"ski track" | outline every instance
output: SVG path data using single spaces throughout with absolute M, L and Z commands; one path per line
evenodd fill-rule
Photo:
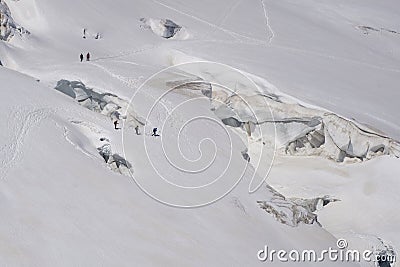
M 164 3 L 155 0 L 152 1 L 160 5 L 178 13 L 191 18 L 207 25 L 211 27 L 221 31 L 229 35 L 235 39 L 241 41 L 242 43 L 246 43 L 253 44 L 253 43 L 258 44 L 264 43 L 264 41 L 254 38 L 243 35 L 230 30 L 224 28 L 193 15 L 183 11 L 179 10 Z M 246 40 L 248 41 L 243 41 Z
M 275 34 L 269 22 L 269 15 L 268 17 L 266 6 L 264 0 L 261 0 L 262 7 L 264 12 L 265 21 L 267 29 L 267 40 L 268 38 L 267 44 L 271 44 L 273 39 L 275 36 Z
M 0 150 L 0 155 L 2 155 L 0 162 L 0 179 L 4 179 L 7 175 L 10 169 L 14 167 L 21 158 L 23 153 L 22 149 L 24 145 L 24 142 L 31 129 L 38 126 L 41 121 L 49 117 L 54 111 L 44 108 L 36 109 L 28 111 L 21 108 L 16 108 L 14 112 L 12 112 L 12 118 L 7 119 L 10 122 L 18 122 L 13 126 L 10 125 L 8 126 L 14 128 L 12 132 L 14 133 L 10 139 Z
M 361 65 L 380 70 L 392 72 L 400 73 L 400 69 L 389 68 L 369 63 L 347 58 L 335 56 L 318 52 L 310 50 L 306 50 L 298 48 L 282 45 L 277 45 L 271 44 L 271 46 L 280 49 L 282 49 L 293 52 L 302 53 L 306 55 L 311 55 L 325 58 L 333 60 L 342 60 L 342 61 Z
M 331 55 L 310 50 L 306 50 L 298 48 L 282 45 L 275 45 L 271 43 L 275 37 L 275 33 L 270 25 L 270 21 L 267 10 L 264 0 L 260 0 L 263 8 L 266 26 L 267 26 L 267 37 L 268 39 L 267 44 L 277 48 L 286 50 L 325 58 L 333 60 L 341 60 L 347 62 L 361 65 L 380 70 L 392 72 L 400 73 L 400 69 L 390 68 L 385 67 L 369 63 L 347 58 L 335 56 Z M 152 1 L 178 13 L 189 17 L 203 23 L 208 25 L 229 35 L 234 38 L 241 43 L 245 43 L 251 45 L 265 45 L 265 41 L 250 37 L 234 32 L 212 23 L 198 17 L 177 9 L 168 5 L 157 0 Z M 219 42 L 224 43 L 224 41 L 212 40 L 208 40 L 211 42 Z M 253 41 L 251 42 L 244 42 L 243 39 Z M 199 40 L 200 42 L 205 40 Z M 228 43 L 233 43 L 231 42 L 225 42 Z
M 274 47 L 279 49 L 283 49 L 288 51 L 302 53 L 308 55 L 312 55 L 329 59 L 334 60 L 341 60 L 347 62 L 361 65 L 380 70 L 392 72 L 400 73 L 400 69 L 393 68 L 389 68 L 369 63 L 347 58 L 335 56 L 310 50 L 301 49 L 289 46 L 272 44 L 275 34 L 270 24 L 266 6 L 264 0 L 260 0 L 264 11 L 265 23 L 267 27 L 267 37 L 268 39 L 267 44 Z M 189 17 L 206 24 L 212 27 L 216 30 L 222 31 L 234 38 L 240 43 L 245 43 L 249 45 L 265 45 L 265 41 L 243 35 L 229 30 L 200 18 L 172 7 L 157 0 L 152 1 L 156 3 L 176 12 Z M 150 46 L 146 46 L 135 50 L 123 51 L 116 55 L 112 55 L 95 59 L 90 62 L 97 61 L 107 59 L 112 59 L 142 53 L 151 50 L 155 49 L 162 45 L 152 45 Z M 212 39 L 210 40 L 198 40 L 200 42 L 205 42 L 205 41 L 221 43 L 232 43 L 231 41 L 227 41 L 217 40 Z M 225 16 L 225 19 L 222 20 L 225 21 L 234 8 L 234 5 L 230 10 Z M 243 39 L 251 40 L 254 42 L 243 42 Z M 237 4 L 241 2 L 238 0 Z M 195 42 L 196 40 L 191 40 Z
M 101 65 L 96 63 L 90 62 L 90 64 L 99 68 L 107 74 L 111 76 L 112 78 L 116 79 L 122 83 L 126 86 L 135 90 L 139 89 L 141 85 L 139 85 L 140 80 L 144 80 L 144 77 L 140 76 L 139 78 L 135 79 L 131 79 L 118 74 L 116 74 L 111 71 L 107 68 Z M 165 110 L 165 112 L 169 115 L 167 116 L 171 115 L 171 110 L 174 110 L 174 104 L 170 103 L 164 99 L 157 99 L 147 92 L 142 90 L 145 96 L 149 98 L 153 101 L 158 101 L 158 102 Z M 163 112 L 164 113 L 157 114 L 157 118 L 160 122 L 164 120 L 165 113 Z M 173 118 L 173 122 L 182 121 L 182 117 L 180 116 L 176 119 L 172 116 L 169 118 Z
M 107 59 L 111 59 L 128 56 L 131 55 L 137 54 L 152 50 L 160 46 L 158 45 L 150 45 L 138 49 L 132 50 L 122 51 L 118 54 L 114 55 L 108 55 L 91 60 L 90 62 L 103 60 Z
M 143 66 L 152 67 L 148 65 L 143 65 L 138 63 L 129 61 L 117 60 L 110 60 L 110 62 L 121 63 L 130 65 L 139 66 Z
M 360 65 L 374 69 L 390 72 L 400 73 L 400 69 L 384 67 L 384 66 L 375 65 L 371 63 L 360 61 L 353 59 L 337 56 L 335 56 L 315 51 L 309 50 L 283 45 L 279 45 L 270 43 L 270 47 L 281 49 L 292 52 L 324 58 L 332 60 L 339 60 L 350 63 Z M 209 42 L 225 44 L 232 44 L 237 42 L 235 42 L 211 39 L 207 40 L 192 40 L 187 42 L 199 43 L 197 42 Z M 255 44 L 254 43 L 250 43 L 246 45 L 260 45 L 259 43 Z M 263 42 L 262 46 L 265 46 L 265 42 Z
M 139 77 L 134 79 L 122 76 L 123 75 L 116 74 L 105 67 L 97 63 L 90 62 L 90 64 L 96 67 L 101 69 L 104 72 L 114 78 L 118 80 L 122 83 L 130 88 L 137 89 L 139 86 L 140 81 L 144 79 L 144 77 L 140 76 Z
M 243 0 L 239 0 L 237 1 L 232 5 L 231 6 L 223 17 L 220 23 L 219 22 L 219 27 L 222 27 L 231 14 L 237 7 L 242 1 Z
M 238 5 L 243 1 L 241 0 L 239 0 L 234 3 L 234 4 L 230 6 L 230 9 L 229 7 L 226 13 L 225 11 L 225 14 L 219 23 L 218 27 L 222 27 L 233 11 L 234 10 L 236 9 Z M 211 33 L 213 34 L 219 29 L 214 28 L 214 31 Z

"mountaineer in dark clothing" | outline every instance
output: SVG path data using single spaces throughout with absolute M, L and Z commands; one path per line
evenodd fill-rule
M 153 128 L 153 132 L 152 136 L 159 136 L 157 133 L 157 128 Z
M 82 62 L 84 58 L 83 54 L 81 52 L 80 57 L 80 61 Z
M 86 56 L 86 61 L 90 61 L 90 53 L 88 52 Z

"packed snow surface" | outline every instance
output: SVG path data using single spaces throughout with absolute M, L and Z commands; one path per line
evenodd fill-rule
M 266 246 L 276 250 L 322 250 L 337 246 L 337 239 L 346 239 L 349 249 L 370 250 L 379 255 L 399 255 L 400 195 L 400 146 L 399 87 L 400 78 L 400 5 L 398 1 L 348 0 L 215 1 L 147 0 L 82 1 L 74 0 L 0 0 L 0 128 L 0 213 L 0 266 L 256 266 L 260 265 L 331 266 L 396 266 L 394 262 L 279 262 L 261 262 L 256 254 Z M 80 61 L 79 54 L 91 54 L 90 61 Z

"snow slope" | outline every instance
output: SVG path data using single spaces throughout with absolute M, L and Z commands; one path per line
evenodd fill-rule
M 334 245 L 335 241 L 333 237 L 317 225 L 293 228 L 277 223 L 272 216 L 268 216 L 257 207 L 256 200 L 269 198 L 270 193 L 264 189 L 256 195 L 248 196 L 245 183 L 221 201 L 206 207 L 187 210 L 163 205 L 146 196 L 130 178 L 110 171 L 91 143 L 98 141 L 97 137 L 106 137 L 118 148 L 119 137 L 109 127 L 110 122 L 106 116 L 89 111 L 56 91 L 52 91 L 30 78 L 9 70 L 0 69 L 2 77 L 7 77 L 1 92 L 3 99 L 11 96 L 19 101 L 7 101 L 1 106 L 2 114 L 8 115 L 7 120 L 2 120 L 2 129 L 7 128 L 9 123 L 17 129 L 2 133 L 2 202 L 1 211 L 5 216 L 1 223 L 2 247 L 1 264 L 13 266 L 28 265 L 56 265 L 60 266 L 83 265 L 110 265 L 114 266 L 149 265 L 218 265 L 223 264 L 252 265 L 257 264 L 256 252 L 267 242 L 271 246 L 288 249 L 301 248 L 306 239 L 311 249 L 323 249 L 325 245 Z M 133 158 L 138 173 L 153 170 L 150 168 L 143 168 L 139 160 L 145 152 L 138 150 Z M 151 143 L 155 138 L 148 137 Z
M 1 78 L 1 150 L 1 227 L 0 263 L 6 266 L 99 266 L 229 265 L 240 266 L 263 264 L 257 260 L 257 252 L 266 245 L 274 249 L 324 249 L 335 246 L 336 238 L 347 238 L 350 248 L 377 249 L 384 244 L 392 245 L 398 255 L 400 246 L 398 202 L 399 148 L 398 86 L 400 67 L 399 4 L 395 0 L 375 1 L 292 1 L 200 1 L 160 0 L 144 1 L 11 0 L 6 2 L 14 23 L 29 31 L 29 35 L 14 35 L 10 40 L 0 42 Z M 319 226 L 314 213 L 289 198 L 312 199 L 328 195 L 341 200 L 317 211 Z M 90 62 L 79 62 L 79 53 L 93 55 Z M 153 126 L 162 132 L 159 138 L 150 137 Z M 112 122 L 118 119 L 123 130 L 115 131 Z M 172 25 L 166 18 L 182 28 L 176 30 L 167 29 Z M 323 267 L 345 263 L 324 262 Z M 136 125 L 142 135 L 134 134 Z M 313 266 L 308 262 L 295 265 Z

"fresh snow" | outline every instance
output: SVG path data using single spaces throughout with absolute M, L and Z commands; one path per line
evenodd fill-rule
M 336 248 L 337 239 L 346 238 L 350 249 L 381 251 L 400 255 L 399 181 L 400 129 L 399 109 L 400 41 L 399 1 L 345 0 L 332 1 L 258 0 L 250 1 L 116 0 L 112 1 L 42 0 L 0 0 L 0 80 L 0 111 L 3 118 L 0 122 L 0 210 L 3 219 L 0 224 L 0 266 L 254 266 L 258 265 L 335 266 L 376 266 L 372 263 L 314 262 L 288 263 L 259 261 L 256 253 L 266 245 L 271 249 L 300 250 Z M 80 62 L 79 54 L 91 53 L 91 61 Z M 159 137 L 151 136 L 153 127 L 158 127 Z M 122 129 L 114 131 L 114 120 Z

